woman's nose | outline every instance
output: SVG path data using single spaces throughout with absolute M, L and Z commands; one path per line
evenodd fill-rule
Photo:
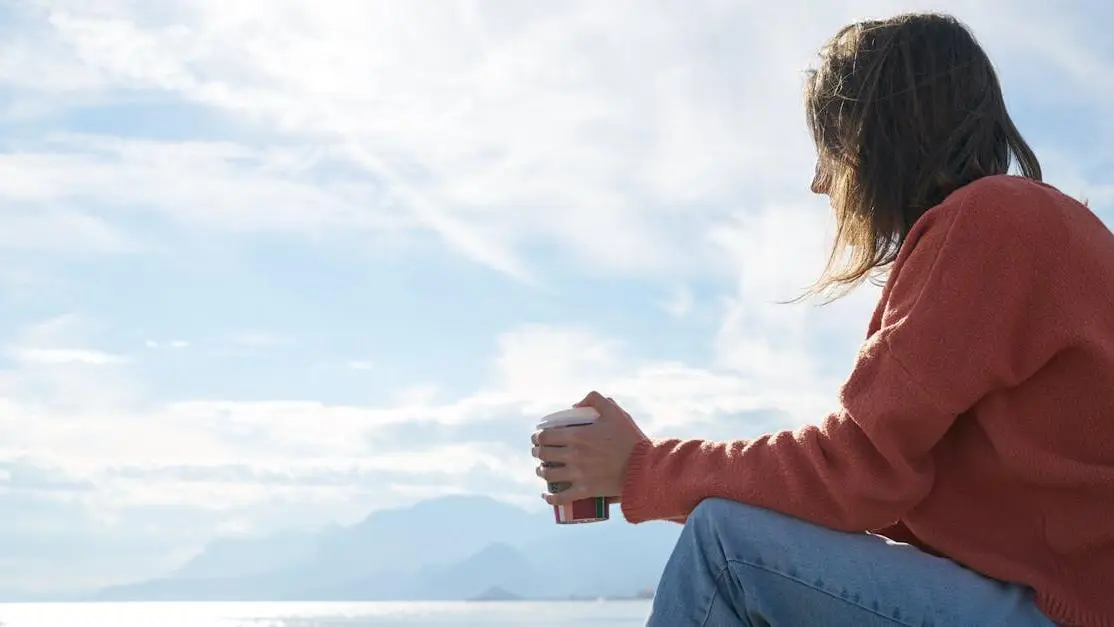
M 828 177 L 817 167 L 809 189 L 816 194 L 826 195 L 829 191 L 829 184 Z

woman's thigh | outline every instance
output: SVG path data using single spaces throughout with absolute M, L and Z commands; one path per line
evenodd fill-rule
M 688 520 L 655 600 L 655 616 L 668 614 L 670 569 L 680 569 L 674 576 L 677 590 L 687 589 L 688 599 L 675 598 L 677 609 L 698 599 L 707 607 L 691 607 L 675 624 L 689 624 L 702 614 L 708 627 L 721 624 L 784 625 L 974 626 L 1047 627 L 1054 625 L 1036 608 L 1029 589 L 982 576 L 951 561 L 924 553 L 912 546 L 871 534 L 837 532 L 765 509 L 714 498 L 701 504 Z M 684 577 L 696 577 L 684 584 Z

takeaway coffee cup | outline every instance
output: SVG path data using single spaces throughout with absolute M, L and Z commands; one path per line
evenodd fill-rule
M 590 497 L 567 504 L 554 506 L 554 513 L 557 524 L 574 524 L 605 521 L 609 519 L 608 501 L 606 497 Z M 557 412 L 544 417 L 536 428 L 541 431 L 594 424 L 599 416 L 595 409 L 588 407 L 578 407 Z M 547 488 L 550 493 L 558 493 L 571 487 L 569 483 L 562 482 L 554 483 L 547 483 Z M 558 467 L 564 465 L 556 462 L 543 462 L 543 466 Z

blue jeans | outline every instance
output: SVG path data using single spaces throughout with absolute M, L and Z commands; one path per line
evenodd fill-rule
M 926 554 L 916 548 L 872 534 L 837 532 L 762 508 L 712 498 L 701 503 L 690 516 L 662 576 L 647 625 L 651 627 L 701 626 L 706 627 L 838 627 L 843 626 L 874 627 L 1055 627 L 1036 606 L 1030 589 L 984 577 L 951 561 Z

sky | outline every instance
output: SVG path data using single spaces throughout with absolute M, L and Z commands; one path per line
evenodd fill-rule
M 682 0 L 536 3 L 501 0 L 426 3 L 365 0 L 0 0 L 0 590 L 45 591 L 130 581 L 170 571 L 218 536 L 248 536 L 355 522 L 372 511 L 451 493 L 487 494 L 529 507 L 543 507 L 527 441 L 537 419 L 597 389 L 617 399 L 652 436 L 743 438 L 819 420 L 834 407 L 879 293 L 868 286 L 831 305 L 778 303 L 799 295 L 822 268 L 833 226 L 827 200 L 809 193 L 814 157 L 800 100 L 804 74 L 825 39 L 847 22 L 914 9 L 946 9 L 970 24 L 998 66 L 1010 110 L 1045 166 L 1046 180 L 1089 204 L 1104 219 L 1114 218 L 1114 120 L 1107 111 L 1114 100 L 1114 6 L 1104 2 L 1013 0 L 944 3 Z

